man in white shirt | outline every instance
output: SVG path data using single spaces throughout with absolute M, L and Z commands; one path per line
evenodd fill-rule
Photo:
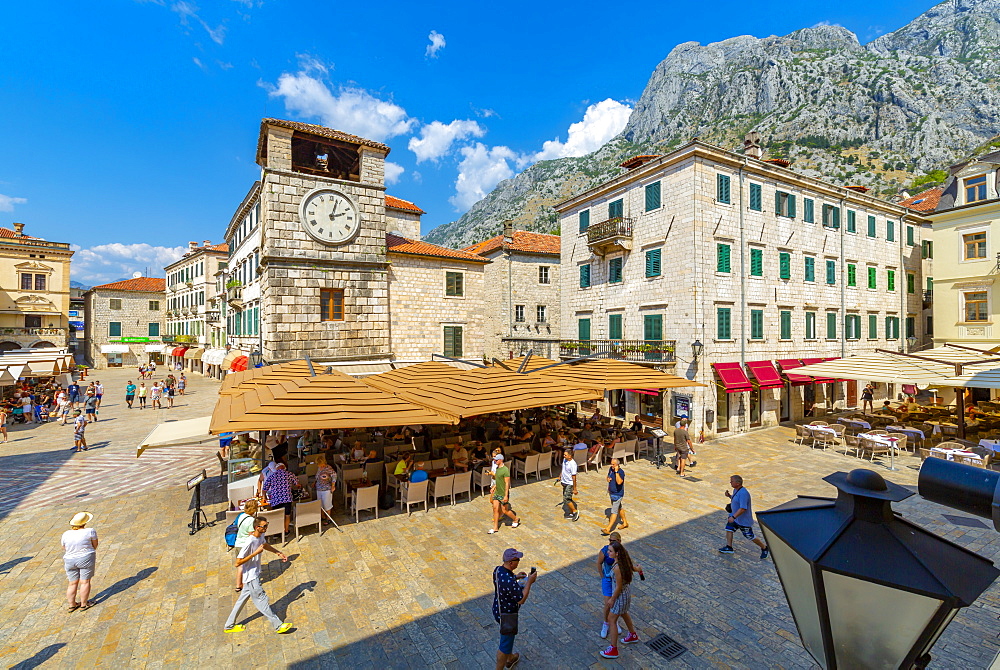
M 569 449 L 565 449 L 563 453 L 564 459 L 561 472 L 560 479 L 563 489 L 563 506 L 566 511 L 565 518 L 571 518 L 574 522 L 579 519 L 580 514 L 573 499 L 573 495 L 578 495 L 577 480 L 577 474 L 578 468 L 577 464 L 573 458 L 573 450 Z
M 224 632 L 231 633 L 246 631 L 246 626 L 235 623 L 240 611 L 248 599 L 252 599 L 253 603 L 263 616 L 269 620 L 274 627 L 276 633 L 287 633 L 293 628 L 291 623 L 281 621 L 271 610 L 269 600 L 260 583 L 260 555 L 265 549 L 277 554 L 285 562 L 289 561 L 287 556 L 267 543 L 264 538 L 269 521 L 259 516 L 254 519 L 254 529 L 250 534 L 250 541 L 240 550 L 236 563 L 236 567 L 242 567 L 243 575 L 243 588 L 226 622 Z

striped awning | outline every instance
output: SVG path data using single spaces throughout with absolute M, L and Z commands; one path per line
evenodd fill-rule
M 837 359 L 821 358 L 805 358 L 803 361 L 803 367 L 805 366 L 822 363 L 831 360 L 835 360 Z M 836 382 L 838 379 L 815 375 L 814 376 L 814 383 L 827 384 Z
M 813 379 L 808 376 L 789 372 L 789 370 L 795 369 L 801 367 L 804 363 L 799 359 L 781 359 L 776 361 L 786 379 L 794 386 L 801 386 L 813 383 Z
M 964 345 L 946 344 L 939 347 L 910 354 L 881 350 L 872 353 L 811 364 L 796 369 L 796 373 L 836 379 L 852 379 L 888 383 L 901 383 L 914 384 L 921 388 L 931 387 L 977 386 L 988 387 L 988 382 L 993 376 L 992 371 L 1000 371 L 1000 353 L 969 347 Z

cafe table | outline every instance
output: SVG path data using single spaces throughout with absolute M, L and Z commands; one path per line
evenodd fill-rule
M 934 447 L 929 451 L 933 452 L 945 454 L 947 460 L 952 461 L 956 455 L 968 458 L 982 460 L 982 456 L 972 451 L 961 449 L 947 449 L 939 447 Z

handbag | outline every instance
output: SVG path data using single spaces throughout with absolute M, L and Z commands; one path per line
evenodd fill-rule
M 500 635 L 517 635 L 518 631 L 518 612 L 512 613 L 499 613 L 500 625 Z M 499 598 L 498 587 L 496 579 L 496 570 L 493 577 L 496 597 L 499 603 Z
M 725 507 L 726 511 L 731 514 L 733 510 L 731 504 L 727 503 Z

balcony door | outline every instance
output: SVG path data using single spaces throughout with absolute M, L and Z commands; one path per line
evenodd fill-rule
M 591 351 L 590 347 L 591 333 L 591 318 L 582 318 L 578 320 L 578 339 L 580 343 L 580 347 L 578 351 L 578 356 L 585 356 L 589 355 Z
M 663 337 L 662 330 L 662 315 L 644 315 L 644 340 L 645 360 L 652 361 L 662 360 L 662 351 L 660 351 Z

